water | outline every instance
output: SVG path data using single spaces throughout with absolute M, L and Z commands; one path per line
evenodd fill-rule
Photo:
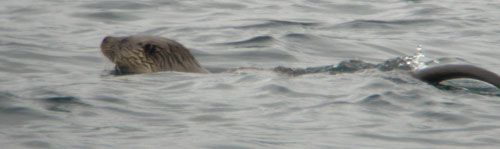
M 497 49 L 499 45 L 500 4 L 491 0 L 472 1 L 382 0 L 345 0 L 327 1 L 317 0 L 259 1 L 255 0 L 235 1 L 224 0 L 204 1 L 200 0 L 180 1 L 145 0 L 141 1 L 53 0 L 5 0 L 0 2 L 0 93 L 0 145 L 4 148 L 279 148 L 495 148 L 500 145 L 500 97 L 476 93 L 476 89 L 482 91 L 497 91 L 491 86 L 475 83 L 457 81 L 451 83 L 470 87 L 443 90 L 414 79 L 404 71 L 392 71 L 384 72 L 373 69 L 352 73 L 329 74 L 317 73 L 293 77 L 262 70 L 245 70 L 234 72 L 223 72 L 228 69 L 242 67 L 254 67 L 270 69 L 280 66 L 291 68 L 303 68 L 333 65 L 345 60 L 360 60 L 372 63 L 380 63 L 391 58 L 415 55 L 420 44 L 425 56 L 421 60 L 434 63 L 465 63 L 477 65 L 495 72 L 500 72 Z M 113 66 L 99 51 L 99 43 L 107 35 L 123 36 L 135 34 L 151 34 L 175 39 L 190 48 L 202 65 L 216 74 L 202 74 L 167 72 L 122 76 L 108 75 Z

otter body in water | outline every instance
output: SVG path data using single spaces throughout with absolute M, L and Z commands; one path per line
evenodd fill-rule
M 192 55 L 189 50 L 179 43 L 175 41 L 166 38 L 154 36 L 141 36 L 113 37 L 109 36 L 104 38 L 101 45 L 101 50 L 104 55 L 116 65 L 115 70 L 117 74 L 149 73 L 151 72 L 168 71 L 193 72 L 200 73 L 208 73 L 208 71 L 204 69 Z
M 201 66 L 187 49 L 181 44 L 175 41 L 166 38 L 154 36 L 143 36 L 111 37 L 109 36 L 104 38 L 101 47 L 102 53 L 116 65 L 116 74 L 146 73 L 164 71 L 196 72 L 197 73 L 208 73 L 208 71 Z M 479 80 L 489 83 L 500 89 L 500 76 L 492 72 L 482 68 L 470 65 L 446 65 L 436 66 L 410 72 L 412 76 L 427 83 L 436 84 L 446 80 L 461 78 L 467 78 Z M 400 65 L 406 62 L 400 58 L 396 58 L 380 64 L 371 64 L 356 60 L 345 61 L 336 66 L 319 67 L 315 67 L 304 69 L 295 69 L 283 67 L 277 67 L 272 71 L 288 74 L 293 76 L 311 73 L 326 72 L 333 74 L 345 72 L 353 72 L 364 69 L 377 68 L 382 71 L 389 71 L 394 69 L 407 70 L 412 70 L 410 65 Z
M 463 64 L 448 64 L 430 67 L 422 69 L 414 70 L 412 72 L 412 67 L 402 58 L 396 58 L 387 60 L 382 63 L 378 64 L 374 64 L 368 63 L 358 60 L 348 60 L 340 62 L 338 65 L 332 65 L 320 67 L 311 67 L 304 69 L 296 69 L 284 67 L 276 67 L 273 71 L 293 76 L 322 72 L 329 72 L 330 74 L 347 73 L 359 71 L 367 69 L 377 69 L 381 71 L 386 71 L 399 70 L 410 71 L 410 73 L 413 77 L 425 82 L 432 84 L 438 84 L 443 81 L 454 79 L 465 78 L 479 80 L 490 84 L 500 89 L 500 76 L 495 73 L 479 67 L 471 65 Z
M 420 80 L 433 84 L 437 84 L 443 81 L 453 79 L 462 78 L 466 78 L 480 80 L 491 84 L 500 89 L 500 78 L 497 74 L 482 68 L 475 66 L 471 65 L 457 64 L 449 64 L 445 65 L 437 66 L 426 68 L 412 72 L 412 76 Z

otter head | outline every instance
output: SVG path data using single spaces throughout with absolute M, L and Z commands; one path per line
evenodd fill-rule
M 114 37 L 108 36 L 103 39 L 101 46 L 102 53 L 111 61 L 116 64 L 116 73 L 119 74 L 142 73 L 146 73 L 163 71 L 201 72 L 203 73 L 208 72 L 204 69 L 203 69 L 187 49 L 179 43 L 162 37 L 150 36 L 140 36 Z

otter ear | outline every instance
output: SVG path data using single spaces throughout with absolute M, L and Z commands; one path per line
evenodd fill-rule
M 143 46 L 143 47 L 145 54 L 150 55 L 157 51 L 158 50 L 156 45 L 149 43 L 148 43 Z

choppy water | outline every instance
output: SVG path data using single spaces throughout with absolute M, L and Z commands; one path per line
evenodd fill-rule
M 444 62 L 474 64 L 500 73 L 499 51 L 500 35 L 500 3 L 493 0 L 466 1 L 446 0 L 437 1 L 425 0 L 275 0 L 271 1 L 255 0 L 212 0 L 171 1 L 157 0 L 129 1 L 73 0 L 2 0 L 0 4 L 0 133 L 0 145 L 4 148 L 228 148 L 242 149 L 251 148 L 493 148 L 500 146 L 500 97 L 474 93 L 468 90 L 442 90 L 412 78 L 406 72 L 367 70 L 362 72 L 337 74 L 319 73 L 292 77 L 267 71 L 250 70 L 231 73 L 222 71 L 230 68 L 241 67 L 273 68 L 279 66 L 302 68 L 336 64 L 344 60 L 356 59 L 377 64 L 391 58 L 412 55 L 419 44 L 423 46 L 426 61 L 437 60 Z M 99 44 L 105 35 L 128 35 L 151 34 L 175 39 L 190 48 L 202 65 L 212 71 L 223 73 L 203 74 L 168 72 L 115 77 L 107 73 L 112 66 L 99 51 Z

